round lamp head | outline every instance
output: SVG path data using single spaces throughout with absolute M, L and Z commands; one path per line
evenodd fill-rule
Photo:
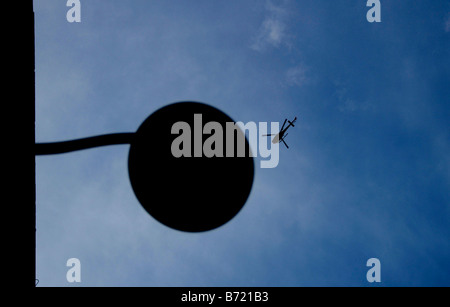
M 254 175 L 254 164 L 251 156 L 247 139 L 229 116 L 217 109 L 206 104 L 194 102 L 179 102 L 164 107 L 151 114 L 141 125 L 135 134 L 131 143 L 128 160 L 129 176 L 134 193 L 145 210 L 158 221 L 171 228 L 188 232 L 199 232 L 211 230 L 223 225 L 237 215 L 246 202 L 252 187 Z M 239 146 L 245 146 L 245 156 L 239 155 Z

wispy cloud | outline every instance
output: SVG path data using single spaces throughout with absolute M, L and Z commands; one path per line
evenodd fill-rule
M 349 87 L 345 82 L 339 81 L 334 82 L 336 88 L 335 93 L 338 102 L 337 109 L 342 112 L 346 112 L 365 111 L 374 110 L 374 104 L 368 101 L 360 101 L 354 98 L 352 93 L 349 91 Z
M 288 11 L 283 5 L 277 6 L 268 0 L 266 3 L 266 9 L 267 13 L 265 18 L 262 23 L 254 40 L 251 46 L 250 46 L 253 50 L 261 52 L 265 50 L 270 47 L 278 48 L 284 45 L 289 45 L 289 38 L 287 22 L 288 16 Z
M 300 64 L 300 65 L 295 66 L 288 69 L 286 73 L 286 81 L 287 85 L 292 86 L 296 86 L 300 87 L 307 83 L 310 79 L 308 77 L 308 70 L 304 65 Z

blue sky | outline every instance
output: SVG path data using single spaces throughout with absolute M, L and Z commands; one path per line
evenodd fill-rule
M 67 23 L 65 1 L 42 0 L 34 2 L 36 33 L 36 142 L 58 141 L 116 132 L 134 132 L 146 117 L 159 108 L 173 102 L 187 100 L 201 101 L 219 108 L 236 120 L 274 122 L 297 116 L 299 120 L 286 139 L 291 149 L 280 148 L 280 163 L 276 169 L 256 169 L 253 189 L 245 206 L 232 221 L 213 231 L 195 234 L 179 232 L 163 226 L 146 213 L 135 197 L 128 179 L 127 161 L 129 145 L 112 146 L 59 155 L 36 157 L 37 246 L 36 273 L 40 286 L 75 286 L 66 281 L 66 260 L 76 257 L 81 261 L 82 282 L 77 286 L 375 286 L 366 282 L 367 260 L 374 257 L 381 260 L 381 286 L 449 286 L 450 258 L 450 130 L 449 126 L 450 110 L 450 4 L 446 1 L 381 1 L 382 23 L 368 23 L 366 1 L 223 0 L 159 1 L 81 1 L 81 23 Z

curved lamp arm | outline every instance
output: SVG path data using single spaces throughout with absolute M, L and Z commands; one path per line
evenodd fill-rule
M 66 141 L 59 142 L 45 143 L 35 143 L 35 155 L 45 155 L 60 154 L 75 151 L 87 149 L 95 147 L 113 145 L 126 144 L 130 144 L 132 140 L 135 133 L 117 133 L 113 134 L 109 134 L 96 136 L 85 138 Z

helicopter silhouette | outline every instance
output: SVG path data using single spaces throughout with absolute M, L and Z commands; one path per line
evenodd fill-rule
M 294 123 L 296 122 L 297 118 L 296 116 L 293 121 L 290 121 L 286 119 L 285 120 L 278 134 L 266 134 L 262 136 L 271 136 L 275 135 L 275 136 L 272 141 L 273 144 L 283 142 L 285 146 L 289 149 L 289 147 L 285 141 L 284 140 L 288 134 L 288 133 L 285 132 L 292 126 L 293 127 L 295 127 Z M 289 124 L 285 127 L 284 127 L 287 121 Z

